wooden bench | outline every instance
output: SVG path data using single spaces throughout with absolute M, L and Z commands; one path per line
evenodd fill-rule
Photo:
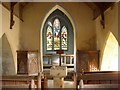
M 13 76 L 0 76 L 0 82 L 2 82 L 2 86 L 1 84 L 0 87 L 5 88 L 47 88 L 47 80 L 44 76 L 42 79 L 40 75 L 33 76 L 23 75 L 13 75 L 15 76 L 11 75 Z
M 80 79 L 79 86 L 79 90 L 83 90 L 81 89 L 85 88 L 89 89 L 90 88 L 94 89 L 99 88 L 99 89 L 106 88 L 119 88 L 118 84 L 84 84 L 82 79 L 81 81 Z
M 37 80 L 37 76 L 33 76 L 21 75 L 17 75 L 13 76 L 2 76 L 0 77 L 0 81 L 2 81 L 2 86 L 0 87 L 5 88 L 32 88 L 38 87 L 36 85 L 38 81 Z M 33 86 L 34 86 L 35 87 L 33 87 Z
M 91 72 L 77 73 L 75 77 L 76 79 L 76 83 L 75 81 L 76 85 L 76 89 L 79 84 L 80 89 L 81 88 L 118 88 L 119 78 L 120 74 L 119 76 L 120 72 L 114 71 L 99 71 L 97 72 Z

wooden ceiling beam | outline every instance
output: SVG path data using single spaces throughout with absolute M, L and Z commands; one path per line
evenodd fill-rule
M 13 19 L 14 10 L 14 6 L 18 3 L 16 2 L 11 2 L 10 5 L 10 18 L 11 16 L 10 21 L 10 28 L 11 30 L 15 22 Z M 26 2 L 22 3 L 24 2 L 19 2 L 19 16 L 17 16 L 21 19 L 22 19 L 23 22 L 23 18 L 22 15 L 24 7 L 28 4 L 28 2 L 24 3 Z
M 10 6 L 11 5 L 7 6 L 6 6 L 5 2 L 3 3 L 2 1 L 2 6 L 8 10 L 9 11 L 11 11 Z M 17 15 L 14 11 L 13 14 L 14 15 L 20 19 L 22 22 L 23 20 L 18 16 L 20 15 Z
M 29 2 L 25 2 L 23 3 L 19 3 L 19 16 L 23 21 L 23 11 L 25 7 L 26 6 L 30 3 Z
M 14 7 L 17 3 L 18 2 L 10 2 L 10 28 L 11 30 L 15 22 L 13 19 L 13 15 Z
M 103 26 L 103 30 L 105 27 L 105 21 L 104 12 L 114 4 L 115 3 L 109 2 L 104 3 L 106 2 L 102 2 L 101 4 L 100 2 L 98 6 L 100 10 L 101 20 L 101 25 Z M 97 5 L 97 4 L 96 3 L 96 5 Z
M 85 2 L 86 5 L 93 10 L 94 17 L 92 18 L 95 19 L 100 15 L 101 15 L 101 13 L 105 12 L 108 8 L 113 6 L 114 2 Z
M 101 15 L 101 24 L 103 27 L 104 28 L 105 28 L 105 24 L 104 13 L 109 7 L 113 7 L 113 4 L 115 3 L 111 2 L 86 2 L 86 3 L 88 6 L 89 7 L 93 10 L 93 20 L 94 20 L 99 16 Z
M 85 2 L 86 5 L 93 10 L 93 20 L 95 20 L 100 14 L 100 9 L 99 9 L 97 5 L 96 7 L 96 4 L 92 2 Z

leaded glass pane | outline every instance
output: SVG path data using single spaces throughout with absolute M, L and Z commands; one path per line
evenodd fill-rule
M 53 40 L 52 36 L 53 36 L 52 32 L 52 28 L 49 26 L 48 25 L 47 32 L 47 36 L 46 34 L 47 40 L 47 50 L 52 50 L 52 38 Z
M 53 25 L 54 35 L 54 50 L 59 50 L 60 48 L 60 22 L 58 18 L 57 17 L 54 21 Z
M 64 26 L 63 25 L 61 32 L 61 39 L 62 43 L 61 41 L 62 45 L 62 50 L 67 50 L 67 28 Z

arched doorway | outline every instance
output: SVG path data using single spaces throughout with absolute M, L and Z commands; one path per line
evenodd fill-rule
M 15 65 L 12 52 L 10 45 L 10 44 L 6 35 L 7 34 L 3 34 L 1 38 L 0 39 L 0 52 L 1 50 L 0 55 L 0 65 L 1 69 L 0 70 L 2 75 L 14 75 L 15 73 Z
M 118 71 L 118 52 L 119 46 L 118 42 L 115 37 L 112 33 L 113 32 L 110 32 L 107 39 L 104 49 L 102 61 L 101 70 L 104 71 Z
M 44 60 L 45 55 L 55 54 L 56 53 L 55 50 L 63 50 L 64 52 L 64 54 L 69 55 L 73 55 L 74 59 L 72 59 L 71 63 L 75 65 L 72 65 L 74 70 L 76 70 L 76 41 L 75 26 L 71 17 L 67 11 L 60 6 L 59 5 L 55 5 L 46 15 L 43 21 L 41 28 L 41 38 L 40 36 L 41 40 L 41 60 L 42 64 L 51 64 L 50 62 L 51 62 L 50 60 L 47 60 L 51 58 L 45 59 Z M 57 57 L 52 58 L 52 65 L 53 64 L 55 64 L 57 60 Z M 55 27 L 57 31 L 59 31 L 59 33 L 57 32 L 56 34 L 55 29 Z M 49 34 L 50 32 L 51 34 L 51 35 Z M 69 59 L 68 61 L 70 62 Z M 65 34 L 63 34 L 64 32 Z M 66 38 L 65 36 L 66 35 Z M 49 38 L 50 37 L 52 38 Z M 56 38 L 57 37 L 59 38 Z

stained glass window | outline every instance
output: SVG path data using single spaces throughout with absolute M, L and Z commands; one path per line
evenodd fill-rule
M 67 28 L 64 26 L 63 25 L 61 32 L 61 38 L 62 48 L 63 50 L 67 50 Z
M 47 35 L 47 50 L 67 50 L 67 45 L 68 43 L 67 38 L 68 40 L 67 35 L 68 37 L 67 33 L 67 29 L 64 25 L 61 29 L 60 22 L 60 20 L 58 18 L 55 18 L 54 22 L 53 20 L 53 23 L 48 22 Z
M 47 50 L 52 50 L 52 38 L 53 40 L 52 36 L 53 38 L 52 29 L 50 26 L 48 26 L 47 31 L 47 36 L 46 34 L 47 40 Z
M 53 24 L 54 36 L 54 50 L 59 50 L 60 48 L 60 22 L 58 18 L 56 19 L 55 19 Z

